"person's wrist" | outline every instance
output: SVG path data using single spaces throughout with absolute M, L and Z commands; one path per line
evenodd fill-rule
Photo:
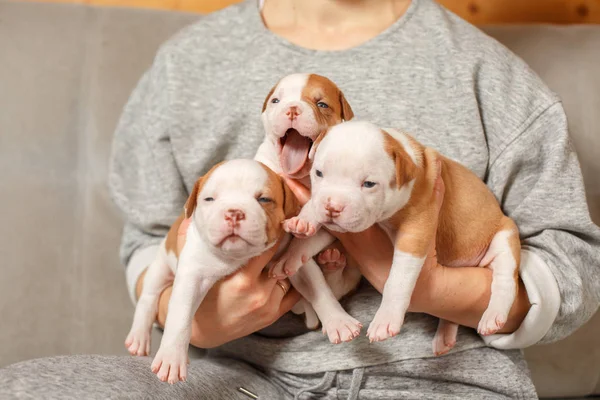
M 435 265 L 424 265 L 415 287 L 411 301 L 409 311 L 431 314 L 434 309 L 436 304 L 444 297 L 447 289 L 447 283 L 445 277 L 446 267 L 438 264 L 436 259 L 427 259 L 425 263 L 435 263 Z

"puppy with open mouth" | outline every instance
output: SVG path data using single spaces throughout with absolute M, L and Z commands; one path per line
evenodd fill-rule
M 257 151 L 255 158 L 277 172 L 289 178 L 295 179 L 310 187 L 310 175 L 315 140 L 331 127 L 353 118 L 354 114 L 342 91 L 328 78 L 314 74 L 293 74 L 282 78 L 270 91 L 264 101 L 262 111 L 262 119 L 265 130 L 265 139 Z M 297 255 L 296 266 L 292 267 L 285 254 L 272 267 L 270 273 L 274 278 L 281 279 L 289 277 L 292 284 L 304 297 L 292 310 L 296 314 L 305 314 L 307 328 L 316 329 L 320 321 L 331 342 L 349 341 L 358 335 L 362 325 L 344 311 L 338 301 L 342 297 L 357 287 L 361 276 L 357 268 L 348 268 L 345 274 L 341 272 L 346 261 L 335 258 L 344 256 L 336 250 L 328 249 L 319 254 L 319 260 L 337 262 L 339 270 L 325 274 L 324 280 L 322 270 L 313 259 L 336 239 L 324 230 L 310 239 L 302 243 L 292 240 L 288 250 Z M 299 275 L 294 275 L 301 265 L 305 266 Z M 293 250 L 301 245 L 301 250 Z

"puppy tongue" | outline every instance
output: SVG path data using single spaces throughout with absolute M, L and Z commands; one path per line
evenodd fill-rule
M 288 131 L 286 140 L 283 146 L 280 157 L 280 163 L 284 173 L 291 176 L 301 170 L 305 163 L 310 149 L 311 141 L 310 139 L 301 135 L 296 130 L 292 129 Z

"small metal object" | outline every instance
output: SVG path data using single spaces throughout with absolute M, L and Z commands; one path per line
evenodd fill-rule
M 276 284 L 283 290 L 284 294 L 285 297 L 286 293 L 287 295 L 288 289 L 284 283 L 280 281 L 277 281 Z
M 246 389 L 242 387 L 240 387 L 239 386 L 238 391 L 244 394 L 250 398 L 254 399 L 258 399 L 258 396 Z

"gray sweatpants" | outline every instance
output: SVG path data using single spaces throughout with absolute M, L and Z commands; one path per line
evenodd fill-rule
M 0 370 L 0 399 L 163 399 L 250 400 L 248 396 L 239 392 L 237 388 L 242 387 L 258 395 L 260 400 L 311 399 L 478 399 L 537 399 L 526 365 L 519 351 L 503 352 L 487 348 L 479 348 L 436 358 L 414 359 L 383 365 L 344 371 L 335 371 L 317 374 L 294 374 L 262 369 L 237 360 L 221 358 L 193 359 L 190 365 L 187 382 L 171 386 L 158 380 L 150 370 L 151 358 L 85 355 L 53 357 L 17 363 Z

